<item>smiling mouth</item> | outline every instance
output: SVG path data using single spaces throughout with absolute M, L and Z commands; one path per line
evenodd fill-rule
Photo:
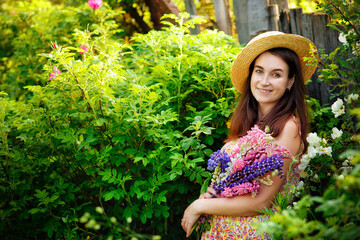
M 258 88 L 259 91 L 265 93 L 269 93 L 273 91 L 271 90 L 262 89 Z

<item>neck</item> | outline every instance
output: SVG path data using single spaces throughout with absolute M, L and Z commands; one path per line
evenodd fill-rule
M 273 108 L 273 106 L 267 105 L 263 106 L 259 105 L 258 112 L 258 121 L 260 121 L 264 119 L 271 111 Z

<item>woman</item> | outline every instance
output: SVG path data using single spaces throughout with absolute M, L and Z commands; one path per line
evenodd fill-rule
M 234 86 L 242 95 L 240 102 L 232 117 L 230 131 L 225 145 L 222 149 L 226 152 L 231 153 L 239 140 L 256 124 L 263 132 L 268 126 L 276 143 L 286 148 L 292 155 L 298 157 L 307 150 L 306 134 L 308 125 L 305 101 L 305 81 L 309 80 L 316 68 L 317 63 L 309 66 L 303 61 L 303 57 L 317 56 L 317 49 L 310 40 L 300 36 L 273 31 L 261 34 L 251 40 L 245 48 L 239 53 L 234 62 L 231 71 L 231 79 Z M 255 232 L 256 227 L 251 223 L 263 221 L 269 217 L 258 213 L 260 209 L 272 207 L 276 211 L 272 203 L 278 192 L 284 194 L 288 191 L 284 186 L 285 180 L 289 184 L 297 184 L 299 177 L 297 165 L 291 163 L 292 159 L 284 159 L 282 169 L 285 176 L 290 176 L 286 179 L 271 175 L 272 185 L 261 184 L 257 196 L 253 197 L 249 194 L 226 198 L 221 198 L 211 186 L 185 210 L 181 224 L 188 237 L 193 226 L 201 215 L 206 214 L 211 216 L 211 230 L 202 234 L 202 239 L 270 239 L 266 234 L 261 235 Z

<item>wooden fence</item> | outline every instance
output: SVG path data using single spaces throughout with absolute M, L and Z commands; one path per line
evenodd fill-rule
M 339 33 L 336 31 L 328 27 L 329 17 L 327 14 L 315 13 L 303 13 L 301 8 L 293 8 L 295 9 L 277 11 L 277 5 L 268 5 L 269 17 L 269 30 L 278 30 L 287 33 L 298 34 L 312 40 L 318 49 L 325 49 L 325 53 L 331 53 L 340 43 L 338 39 Z M 317 83 L 318 74 L 319 75 L 317 71 L 311 79 L 312 81 L 307 86 L 308 94 L 313 97 L 319 100 L 322 104 L 326 103 L 330 103 L 330 87 L 324 83 Z

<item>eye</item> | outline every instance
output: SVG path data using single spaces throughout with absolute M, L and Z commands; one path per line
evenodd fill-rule
M 258 73 L 262 73 L 262 70 L 258 69 L 255 69 L 255 72 Z
M 280 76 L 280 74 L 276 73 L 275 73 L 272 75 L 276 78 L 279 78 Z

